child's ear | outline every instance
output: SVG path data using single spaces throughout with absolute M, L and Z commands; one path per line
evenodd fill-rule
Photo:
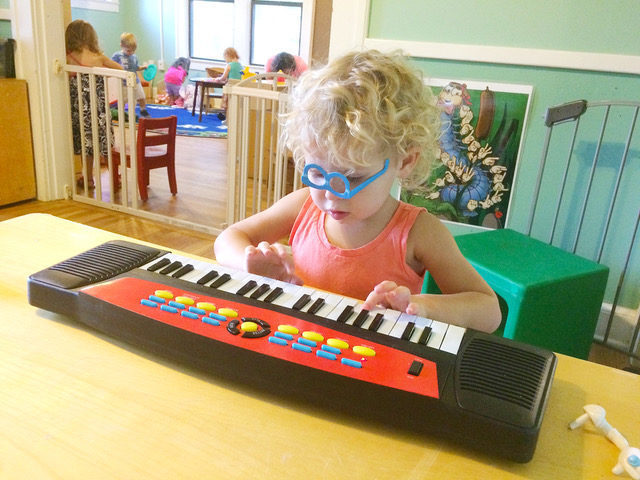
M 415 166 L 419 158 L 420 154 L 419 150 L 411 150 L 407 156 L 400 160 L 399 165 L 397 176 L 399 178 L 404 178 L 408 176 L 411 172 Z

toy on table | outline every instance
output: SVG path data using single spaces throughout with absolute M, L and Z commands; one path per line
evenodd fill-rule
M 628 442 L 624 436 L 617 430 L 610 425 L 605 419 L 606 412 L 604 408 L 598 405 L 592 404 L 583 406 L 585 413 L 569 424 L 571 430 L 581 427 L 590 419 L 596 428 L 602 432 L 605 436 L 621 450 L 617 464 L 613 467 L 612 472 L 617 475 L 627 473 L 633 480 L 640 480 L 640 449 L 634 447 L 630 447 Z

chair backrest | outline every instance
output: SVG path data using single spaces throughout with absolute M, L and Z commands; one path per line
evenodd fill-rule
M 177 116 L 169 116 L 160 118 L 142 117 L 139 118 L 137 137 L 137 155 L 139 159 L 145 157 L 145 147 L 166 145 L 166 156 L 171 157 L 175 156 L 175 145 L 177 125 Z

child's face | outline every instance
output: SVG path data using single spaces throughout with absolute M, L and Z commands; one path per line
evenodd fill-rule
M 367 167 L 359 167 L 347 175 L 321 159 L 308 157 L 306 164 L 316 164 L 328 174 L 336 172 L 346 175 L 351 192 L 369 179 L 375 176 L 375 178 L 350 198 L 342 198 L 328 189 L 310 188 L 310 194 L 317 207 L 335 220 L 341 222 L 350 222 L 366 220 L 379 211 L 389 196 L 390 191 L 397 173 L 396 161 L 390 160 L 385 170 L 385 158 L 381 158 Z M 343 183 L 339 180 L 330 184 L 338 193 L 342 193 L 344 189 Z M 309 172 L 310 180 L 314 183 L 323 184 L 323 178 L 317 177 L 317 173 Z
M 134 46 L 122 46 L 122 51 L 127 55 L 131 55 L 135 53 L 136 49 L 136 47 Z

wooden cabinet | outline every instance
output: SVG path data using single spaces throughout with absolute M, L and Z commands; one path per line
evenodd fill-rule
M 34 198 L 36 194 L 35 174 L 27 84 L 25 80 L 0 78 L 0 132 L 0 206 Z

